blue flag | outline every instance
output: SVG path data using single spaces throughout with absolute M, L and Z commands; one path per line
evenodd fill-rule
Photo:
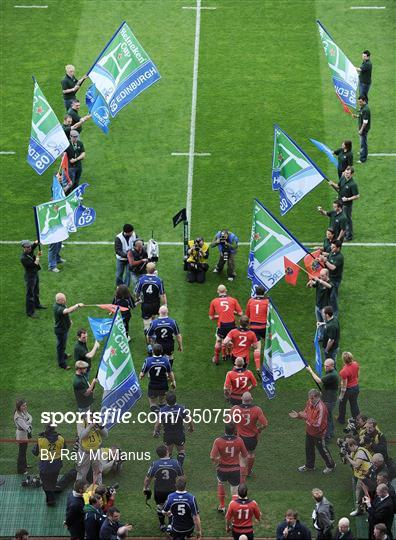
M 315 354 L 315 370 L 318 376 L 322 376 L 322 356 L 321 347 L 319 341 L 319 328 L 317 328 L 315 334 L 314 340 Z
M 56 175 L 54 175 L 52 185 L 51 191 L 53 200 L 60 200 L 65 198 L 65 193 Z
M 109 130 L 110 120 L 110 112 L 106 102 L 101 94 L 97 90 L 95 84 L 92 84 L 88 89 L 86 95 L 86 103 L 89 111 L 95 124 L 106 134 L 107 134 Z
M 324 152 L 332 164 L 337 168 L 338 164 L 337 158 L 333 155 L 333 151 L 327 146 L 325 144 L 318 141 L 314 139 L 310 138 L 310 140 L 320 151 Z
M 96 340 L 101 341 L 106 337 L 107 337 L 111 329 L 113 318 L 96 318 L 88 317 L 89 324 Z

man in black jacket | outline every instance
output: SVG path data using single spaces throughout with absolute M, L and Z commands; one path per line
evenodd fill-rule
M 24 277 L 26 284 L 26 315 L 34 319 L 38 317 L 34 310 L 39 309 L 47 309 L 41 305 L 39 298 L 39 277 L 38 273 L 41 268 L 39 261 L 39 257 L 41 256 L 41 252 L 39 250 L 38 256 L 34 255 L 34 251 L 39 244 L 38 240 L 31 242 L 28 240 L 23 240 L 21 244 L 23 248 L 23 252 L 20 259 L 25 271 Z
M 383 523 L 387 528 L 388 535 L 392 538 L 391 532 L 394 515 L 394 507 L 392 498 L 390 497 L 388 487 L 384 484 L 378 484 L 376 492 L 377 496 L 371 502 L 369 497 L 365 496 L 363 500 L 367 508 L 368 513 L 369 531 L 369 538 L 373 537 L 374 526 L 379 523 Z
M 121 514 L 117 507 L 113 507 L 109 508 L 107 512 L 107 516 L 103 523 L 101 527 L 99 536 L 100 540 L 115 540 L 119 537 L 123 537 L 126 533 L 132 529 L 132 525 L 127 524 L 123 525 L 120 521 Z
M 85 516 L 84 524 L 85 528 L 85 540 L 99 540 L 99 535 L 101 527 L 104 521 L 106 516 L 103 514 L 102 509 L 103 500 L 101 496 L 94 493 L 89 499 L 89 504 L 84 508 Z
M 67 500 L 65 525 L 67 526 L 71 540 L 84 540 L 85 533 L 84 518 L 84 501 L 83 496 L 86 486 L 86 482 L 82 480 L 77 480 L 74 484 L 74 488 L 71 494 L 70 493 Z
M 311 533 L 309 529 L 302 523 L 298 519 L 298 513 L 292 509 L 288 509 L 285 515 L 285 520 L 278 525 L 276 532 L 276 540 L 296 540 L 294 539 L 303 540 L 311 540 Z

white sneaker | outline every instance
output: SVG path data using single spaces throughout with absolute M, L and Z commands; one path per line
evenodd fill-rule
M 228 280 L 228 281 L 232 281 L 235 279 L 233 277 L 229 277 Z
M 349 515 L 352 517 L 360 515 L 362 515 L 362 510 L 361 512 L 360 508 L 356 508 L 356 509 L 352 511 Z
M 59 269 L 55 267 L 56 268 L 49 269 L 49 271 L 57 273 L 61 271 Z
M 218 269 L 216 268 L 214 268 L 213 271 L 213 273 L 218 273 Z
M 61 263 L 66 263 L 66 259 L 60 258 L 58 262 Z
M 336 465 L 335 464 L 333 468 L 325 467 L 322 472 L 324 474 L 328 474 L 332 473 L 335 469 Z

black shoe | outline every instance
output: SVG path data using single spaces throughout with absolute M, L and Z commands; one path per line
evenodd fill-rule
M 65 360 L 66 359 L 70 359 L 71 357 L 71 355 L 66 353 L 64 355 Z
M 47 307 L 40 304 L 39 306 L 36 306 L 36 309 L 47 309 Z
M 62 366 L 59 366 L 60 368 L 66 370 L 70 370 L 71 368 L 70 366 L 66 365 Z
M 26 315 L 31 318 L 37 319 L 39 318 L 37 314 L 35 313 L 30 314 Z

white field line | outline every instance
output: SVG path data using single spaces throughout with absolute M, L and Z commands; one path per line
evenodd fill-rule
M 200 6 L 199 8 L 195 6 L 183 6 L 182 9 L 200 10 L 215 10 L 218 8 L 214 7 L 202 7 Z
M 13 151 L 0 151 L 0 155 L 13 155 L 17 152 Z
M 380 157 L 385 156 L 392 157 L 396 157 L 396 153 L 369 153 L 368 156 L 375 157 Z
M 48 5 L 14 5 L 14 8 L 29 9 L 44 9 L 48 8 Z
M 193 184 L 194 153 L 195 155 L 195 138 L 196 118 L 197 96 L 198 69 L 199 63 L 200 24 L 201 10 L 201 0 L 197 0 L 196 11 L 195 41 L 194 48 L 193 78 L 192 91 L 191 117 L 190 128 L 190 136 L 188 170 L 187 201 L 186 206 L 187 218 L 189 225 L 191 229 L 192 192 Z
M 188 156 L 190 155 L 189 152 L 172 152 L 171 155 L 174 156 Z M 194 156 L 203 157 L 211 156 L 211 153 L 194 153 Z
M 396 247 L 396 242 L 373 242 L 369 243 L 350 242 L 343 244 L 343 247 L 369 247 L 367 248 L 376 247 Z M 114 242 L 108 241 L 64 241 L 63 243 L 66 245 L 114 245 Z M 20 244 L 20 240 L 0 240 L 0 245 L 16 245 Z M 160 246 L 184 246 L 183 242 L 158 242 Z M 303 245 L 308 246 L 314 246 L 321 245 L 322 242 L 318 241 L 319 242 L 303 242 Z M 248 246 L 251 244 L 248 242 L 239 242 L 239 246 Z
M 350 9 L 353 10 L 383 10 L 387 8 L 384 6 L 351 6 Z

